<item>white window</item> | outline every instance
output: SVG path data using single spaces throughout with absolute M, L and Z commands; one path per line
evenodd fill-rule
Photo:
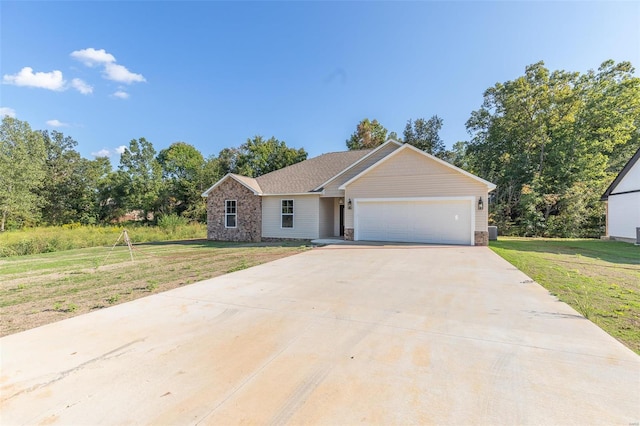
M 294 200 L 281 200 L 281 228 L 293 228 L 294 218 Z
M 225 200 L 225 228 L 237 228 L 237 200 Z

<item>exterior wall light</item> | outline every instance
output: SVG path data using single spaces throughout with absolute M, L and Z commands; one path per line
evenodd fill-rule
M 483 197 L 479 197 L 478 204 L 478 210 L 483 210 L 484 204 L 482 198 Z
M 348 208 L 349 210 L 352 209 L 352 201 L 349 197 L 348 202 Z

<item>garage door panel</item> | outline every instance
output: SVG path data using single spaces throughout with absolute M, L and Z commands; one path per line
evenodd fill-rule
M 400 242 L 415 242 L 472 245 L 471 237 L 472 215 L 472 202 L 468 200 L 430 200 L 396 201 L 391 200 L 377 201 L 358 200 L 357 208 L 357 240 L 366 240 Z

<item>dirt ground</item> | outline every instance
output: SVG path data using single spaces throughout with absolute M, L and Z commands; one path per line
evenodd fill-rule
M 309 248 L 300 243 L 243 245 L 214 243 L 203 241 L 182 242 L 134 245 L 132 262 L 127 247 L 108 248 L 104 247 L 84 249 L 38 255 L 0 259 L 0 337 L 114 305 L 246 268 L 301 252 Z

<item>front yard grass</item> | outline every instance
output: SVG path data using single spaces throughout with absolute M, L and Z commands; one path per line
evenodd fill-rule
M 134 262 L 130 260 L 129 249 L 125 246 L 117 246 L 112 252 L 110 247 L 97 247 L 42 254 L 0 258 L 0 337 L 63 319 L 217 276 L 236 271 L 304 251 L 308 247 L 301 242 L 246 244 L 213 242 L 200 240 L 140 244 L 134 245 Z
M 599 240 L 543 239 L 513 238 L 500 237 L 499 241 L 491 241 L 490 248 L 518 268 L 552 293 L 640 355 L 640 248 L 629 243 Z

